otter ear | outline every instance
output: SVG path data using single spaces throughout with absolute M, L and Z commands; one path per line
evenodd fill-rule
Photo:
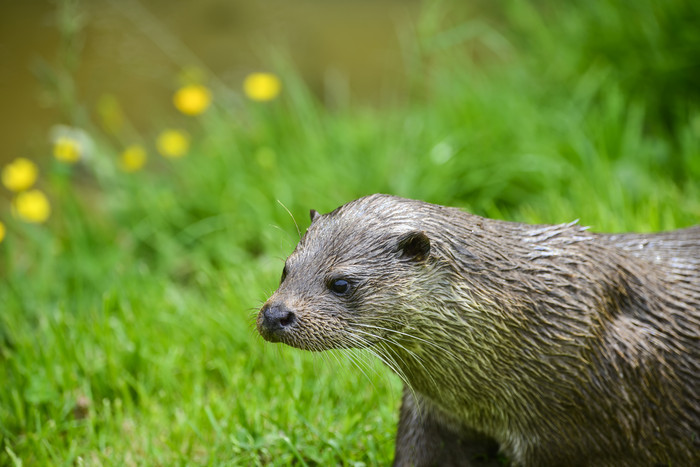
M 404 258 L 420 262 L 425 260 L 428 258 L 430 251 L 430 240 L 424 232 L 418 231 L 413 231 L 402 235 L 399 239 L 397 249 L 401 253 L 401 257 Z
M 310 211 L 310 217 L 311 223 L 312 223 L 319 218 L 320 218 L 321 214 L 319 214 L 316 210 L 312 209 Z

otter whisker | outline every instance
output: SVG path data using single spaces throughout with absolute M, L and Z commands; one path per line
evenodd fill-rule
M 344 353 L 350 360 L 361 372 L 374 388 L 374 383 L 367 373 L 364 371 L 363 367 L 369 371 L 370 369 L 376 373 L 376 371 L 370 366 L 368 361 L 360 359 L 351 351 Z M 364 347 L 369 344 L 358 336 L 350 333 L 343 333 L 344 344 L 348 344 L 348 347 Z
M 339 367 L 341 363 L 332 348 L 327 352 L 315 352 L 313 353 L 323 360 L 327 368 L 333 368 L 336 366 L 333 362 L 331 357 L 333 357 Z
M 411 393 L 415 396 L 416 394 L 412 384 L 410 384 L 408 376 L 403 369 L 392 356 L 391 350 L 385 347 L 385 342 L 378 342 L 380 343 L 376 346 L 367 349 L 369 351 L 391 370 L 395 373 L 404 384 L 404 388 L 408 388 Z
M 414 351 L 409 349 L 403 345 L 396 339 L 385 336 L 384 339 L 388 340 L 395 345 L 400 348 L 413 357 L 416 362 L 424 369 L 426 374 L 431 376 L 431 382 L 435 384 L 435 382 L 432 378 L 432 374 L 426 367 L 418 354 Z M 369 328 L 374 328 L 385 331 L 394 333 L 421 341 L 422 339 L 416 337 L 410 334 L 386 328 L 358 323 L 358 326 Z M 452 351 L 446 349 L 440 346 L 435 345 L 435 347 L 443 352 L 447 355 L 452 355 L 455 359 L 457 354 L 453 354 Z
M 384 353 L 376 351 L 377 347 L 370 344 L 370 342 L 364 339 L 361 340 L 366 344 L 363 349 L 373 354 L 400 377 L 405 383 L 408 383 L 408 379 L 402 367 L 394 359 L 390 357 L 388 352 Z M 360 332 L 378 340 L 381 345 L 382 342 L 380 336 L 376 336 L 370 333 L 364 332 L 359 330 L 355 330 L 356 332 Z M 400 355 L 396 355 L 399 359 L 403 360 Z M 386 350 L 383 346 L 381 349 Z M 359 339 L 359 336 L 355 336 Z
M 418 355 L 413 351 L 407 348 L 401 344 L 395 339 L 391 337 L 387 336 L 380 336 L 364 331 L 355 328 L 355 332 L 361 333 L 375 338 L 379 342 L 385 342 L 387 341 L 405 351 L 406 353 L 411 354 L 417 359 L 419 359 Z M 401 358 L 398 354 L 399 358 Z
M 353 364 L 360 371 L 367 381 L 369 381 L 373 388 L 377 389 L 376 388 L 373 381 L 370 377 L 368 373 L 371 367 L 367 364 L 369 363 L 359 358 L 351 351 L 346 351 L 345 354 Z M 376 373 L 376 370 L 371 370 Z
M 333 358 L 337 363 L 337 365 L 329 365 L 329 367 L 334 368 L 340 367 L 346 370 L 348 369 L 348 361 L 345 354 L 342 350 L 334 349 L 329 349 L 328 352 Z M 350 361 L 351 366 L 357 366 L 354 362 Z M 327 352 L 320 352 L 321 354 L 325 354 Z M 362 372 L 362 369 L 358 368 L 361 372 Z
M 385 336 L 381 338 L 370 333 L 356 329 L 354 330 L 356 331 L 370 336 L 379 338 L 380 342 L 385 342 L 387 341 L 397 347 L 405 351 L 407 357 L 412 357 L 415 362 L 421 367 L 434 387 L 438 387 L 437 383 L 433 377 L 432 373 L 424 363 L 421 356 L 414 351 L 409 349 L 391 337 Z M 401 361 L 396 363 L 398 367 L 411 368 L 401 355 L 400 353 L 394 352 L 392 353 Z
M 394 382 L 390 377 L 390 375 L 396 375 L 403 384 L 403 381 L 397 372 L 387 364 L 386 356 L 382 354 L 382 349 L 375 345 L 352 350 L 361 355 L 364 360 L 372 367 L 375 373 L 382 375 L 388 385 L 393 386 Z M 390 371 L 379 371 L 379 366 L 383 368 Z
M 448 354 L 451 354 L 451 350 L 445 348 L 433 342 L 423 339 L 411 334 L 401 331 L 389 328 L 374 325 L 370 325 L 365 323 L 353 323 L 353 325 L 369 328 L 373 328 L 401 335 L 409 338 L 432 346 Z
M 391 370 L 401 379 L 404 384 L 408 384 L 409 380 L 404 372 L 392 359 L 382 352 L 378 350 L 378 347 L 369 347 L 364 349 L 363 349 L 378 359 Z

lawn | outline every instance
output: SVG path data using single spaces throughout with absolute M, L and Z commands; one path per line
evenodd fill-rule
M 37 160 L 41 174 L 36 184 L 47 197 L 52 212 L 46 221 L 30 223 L 7 188 L 0 209 L 4 234 L 0 246 L 0 465 L 387 465 L 391 460 L 401 386 L 398 378 L 367 355 L 355 352 L 308 353 L 263 342 L 253 327 L 256 311 L 277 285 L 284 261 L 309 223 L 308 209 L 326 212 L 364 194 L 383 192 L 459 207 L 479 215 L 522 222 L 557 223 L 577 220 L 597 231 L 657 231 L 694 225 L 700 218 L 700 3 L 682 0 L 623 2 L 512 1 L 465 10 L 459 2 L 427 2 L 414 29 L 401 31 L 408 87 L 399 98 L 376 106 L 348 101 L 329 108 L 303 83 L 289 61 L 270 58 L 270 73 L 281 80 L 281 91 L 268 102 L 229 94 L 211 83 L 212 105 L 190 117 L 183 158 L 152 155 L 144 167 L 124 162 L 126 143 L 94 116 L 66 112 L 66 123 L 87 133 L 93 145 L 89 159 Z

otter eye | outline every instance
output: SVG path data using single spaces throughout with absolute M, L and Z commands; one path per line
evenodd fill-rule
M 280 284 L 284 281 L 287 275 L 288 270 L 286 264 L 283 269 L 280 281 Z
M 342 295 L 348 292 L 350 288 L 350 284 L 347 280 L 343 279 L 334 279 L 329 282 L 328 286 L 331 291 L 339 295 Z

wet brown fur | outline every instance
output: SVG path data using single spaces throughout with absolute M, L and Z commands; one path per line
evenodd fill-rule
M 272 332 L 259 314 L 258 329 L 265 338 L 308 350 L 356 347 L 368 348 L 403 378 L 405 386 L 397 436 L 395 465 L 496 465 L 498 451 L 514 465 L 700 465 L 700 226 L 666 233 L 609 235 L 592 233 L 577 225 L 530 225 L 486 219 L 456 209 L 384 195 L 372 195 L 347 204 L 324 216 L 315 214 L 307 232 L 285 264 L 286 277 L 262 310 L 274 305 L 290 315 L 283 328 Z M 349 292 L 339 295 L 329 290 L 329 282 L 342 277 L 350 282 Z

